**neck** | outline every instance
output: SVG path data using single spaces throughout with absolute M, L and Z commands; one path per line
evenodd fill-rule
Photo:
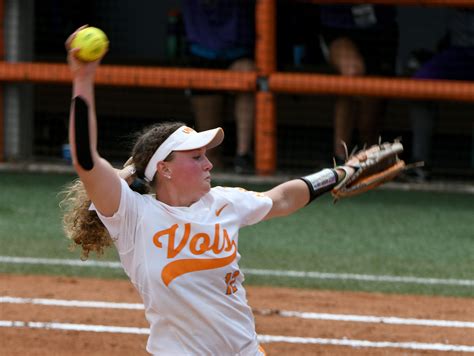
M 180 194 L 180 190 L 173 186 L 169 184 L 163 182 L 160 184 L 156 188 L 156 199 L 170 206 L 183 207 L 188 207 L 195 203 L 199 199 L 195 199 L 186 194 Z

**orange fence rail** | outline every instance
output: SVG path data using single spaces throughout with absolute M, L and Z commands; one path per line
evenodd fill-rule
M 304 73 L 288 73 L 274 72 L 264 76 L 260 90 L 273 92 L 303 94 L 363 95 L 399 98 L 428 99 L 461 101 L 474 102 L 474 83 L 466 81 L 434 80 L 417 80 L 398 78 L 356 77 L 349 78 L 331 75 Z M 188 69 L 130 66 L 123 66 L 103 65 L 97 70 L 96 83 L 100 85 L 150 87 L 177 89 L 183 89 L 187 88 L 240 91 L 257 91 L 257 82 L 261 72 L 233 72 L 225 70 Z M 71 76 L 67 64 L 33 63 L 16 63 L 0 62 L 0 77 L 3 82 L 27 82 L 67 84 L 71 83 Z M 267 89 L 261 87 L 267 84 Z
M 275 73 L 269 78 L 269 87 L 271 91 L 289 93 L 312 94 L 357 95 L 375 96 L 397 98 L 426 99 L 463 101 L 474 102 L 474 83 L 470 82 L 442 80 L 416 80 L 399 78 L 357 77 L 339 77 L 332 75 L 313 74 Z
M 466 101 L 474 101 L 474 83 L 468 82 L 432 80 L 416 80 L 397 78 L 349 78 L 332 75 L 305 73 L 282 73 L 276 71 L 276 0 L 256 0 L 256 72 L 239 72 L 223 70 L 104 65 L 97 70 L 96 83 L 101 85 L 170 88 L 177 89 L 186 88 L 256 92 L 255 134 L 256 148 L 256 169 L 259 174 L 272 174 L 276 168 L 276 113 L 274 93 L 325 94 L 381 96 L 385 97 Z M 0 82 L 71 83 L 71 78 L 67 64 L 38 63 L 14 63 L 0 62 Z M 467 6 L 474 7 L 474 0 L 375 0 L 371 3 L 387 4 L 435 6 Z M 0 101 L 0 162 L 4 159 L 4 132 L 3 100 Z M 347 0 L 298 0 L 316 3 L 347 3 Z M 3 36 L 0 36 L 0 61 L 3 57 Z M 0 0 L 0 19 L 4 19 L 3 1 Z M 352 0 L 351 3 L 363 3 L 366 1 Z M 2 21 L 0 32 L 4 30 Z
M 225 70 L 187 69 L 152 67 L 104 65 L 98 68 L 95 82 L 99 85 L 148 87 L 210 89 L 240 91 L 254 91 L 256 87 L 257 75 L 251 72 L 233 72 Z M 16 63 L 0 62 L 0 80 L 10 82 L 62 83 L 71 83 L 71 76 L 67 64 L 35 63 Z

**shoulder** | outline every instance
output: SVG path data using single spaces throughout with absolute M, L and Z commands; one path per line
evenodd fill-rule
M 223 196 L 237 194 L 247 191 L 244 188 L 236 187 L 216 186 L 211 189 L 211 194 L 218 196 Z
M 253 191 L 240 187 L 229 187 L 217 186 L 211 189 L 211 193 L 216 197 L 221 197 L 229 199 L 243 199 L 246 197 L 253 197 L 257 198 L 266 196 L 262 193 Z
M 135 191 L 130 188 L 125 180 L 121 179 L 122 183 L 122 197 L 121 202 L 127 206 L 133 206 L 137 208 L 155 204 L 156 202 L 155 196 L 152 194 L 142 194 Z

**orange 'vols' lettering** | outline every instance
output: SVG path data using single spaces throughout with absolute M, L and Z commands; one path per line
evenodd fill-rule
M 232 240 L 232 245 L 230 239 L 228 235 L 227 230 L 223 229 L 225 241 L 226 242 L 226 246 L 225 251 L 229 251 L 232 250 L 232 247 L 235 246 L 235 242 L 233 241 Z
M 218 224 L 215 224 L 215 236 L 214 243 L 212 247 L 212 251 L 216 254 L 220 254 L 223 250 L 225 245 L 225 241 L 223 241 L 222 247 L 219 248 L 220 238 L 220 224 L 216 223 Z
M 173 224 L 170 228 L 160 231 L 155 234 L 153 238 L 153 242 L 157 247 L 162 248 L 162 245 L 159 239 L 162 236 L 167 235 L 169 236 L 168 247 L 168 253 L 167 258 L 173 258 L 183 249 L 187 242 L 189 237 L 190 231 L 190 224 L 186 222 L 185 227 L 185 231 L 183 237 L 181 241 L 176 249 L 174 247 L 175 235 L 177 227 L 178 229 L 178 224 Z
M 217 255 L 232 251 L 231 255 L 222 258 L 204 259 L 183 259 L 174 261 L 165 266 L 162 272 L 162 276 L 163 282 L 167 285 L 175 278 L 183 274 L 195 271 L 218 268 L 231 263 L 235 258 L 237 251 L 236 242 L 231 240 L 227 231 L 224 227 L 223 232 L 222 246 L 220 243 L 221 239 L 220 224 L 215 224 L 214 235 L 214 239 L 211 243 L 211 235 L 202 232 L 194 234 L 190 240 L 191 224 L 187 222 L 184 226 L 184 233 L 177 247 L 175 246 L 176 234 L 179 225 L 175 224 L 166 229 L 157 232 L 153 237 L 153 244 L 159 248 L 164 248 L 160 238 L 168 236 L 168 242 L 167 259 L 175 258 L 188 244 L 190 253 L 194 255 L 201 255 L 208 251 L 212 251 Z
M 226 229 L 223 229 L 224 237 L 224 239 L 221 247 L 219 247 L 220 239 L 220 224 L 216 223 L 218 224 L 215 224 L 215 235 L 214 242 L 212 246 L 212 251 L 216 254 L 220 254 L 224 249 L 225 247 L 225 251 L 229 251 L 232 249 L 233 243 L 231 243 L 228 233 Z
M 208 234 L 204 233 L 199 233 L 195 235 L 194 235 L 190 243 L 190 250 L 193 254 L 198 255 L 200 255 L 204 253 L 209 250 L 210 250 L 210 237 Z M 201 238 L 202 242 L 198 248 L 198 243 Z

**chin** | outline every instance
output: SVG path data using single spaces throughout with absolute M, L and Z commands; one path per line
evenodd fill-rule
M 210 191 L 211 187 L 211 183 L 209 182 L 207 182 L 203 188 L 204 193 L 206 194 Z

